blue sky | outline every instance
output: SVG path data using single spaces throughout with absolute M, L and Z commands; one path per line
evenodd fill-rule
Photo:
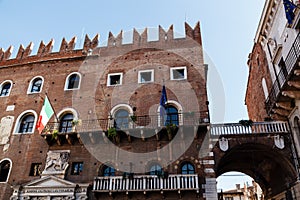
M 14 56 L 22 43 L 26 47 L 31 40 L 35 45 L 33 52 L 36 52 L 41 40 L 48 43 L 52 37 L 55 41 L 54 50 L 58 50 L 63 36 L 68 40 L 77 35 L 77 44 L 80 44 L 80 39 L 83 32 L 93 38 L 99 32 L 101 43 L 107 40 L 109 30 L 116 35 L 122 30 L 128 31 L 134 28 L 155 27 L 160 25 L 166 29 L 173 23 L 176 32 L 184 33 L 184 22 L 186 21 L 193 27 L 197 21 L 201 21 L 202 36 L 205 50 L 217 69 L 222 80 L 225 94 L 225 122 L 237 122 L 241 119 L 248 119 L 244 99 L 248 72 L 248 68 L 246 64 L 248 55 L 251 51 L 257 26 L 263 6 L 263 0 L 232 0 L 226 1 L 212 0 L 208 1 L 198 0 L 164 0 L 140 1 L 136 0 L 118 1 L 114 0 L 106 1 L 87 0 L 87 1 L 72 0 L 57 1 L 59 0 L 45 1 L 31 0 L 27 1 L 15 0 L 0 0 L 0 17 L 2 21 L 0 35 L 0 47 L 7 49 L 10 45 L 14 45 Z M 222 109 L 216 109 L 218 102 L 224 102 L 224 98 L 221 94 L 218 98 L 210 99 L 212 122 L 223 122 L 221 115 Z M 210 81 L 214 83 L 213 76 Z
M 0 47 L 6 49 L 13 44 L 15 55 L 21 43 L 26 47 L 31 40 L 35 45 L 34 53 L 42 40 L 47 44 L 53 37 L 55 41 L 54 50 L 59 48 L 63 36 L 69 41 L 75 35 L 78 39 L 76 43 L 80 43 L 82 32 L 92 37 L 99 32 L 102 43 L 107 40 L 109 30 L 116 35 L 122 30 L 128 31 L 134 28 L 156 27 L 160 25 L 166 29 L 173 23 L 176 32 L 183 33 L 185 20 L 193 27 L 197 21 L 201 21 L 202 37 L 205 51 L 213 62 L 222 80 L 226 99 L 221 95 L 214 100 L 210 98 L 210 105 L 219 108 L 216 104 L 225 102 L 225 122 L 237 122 L 241 119 L 248 118 L 244 102 L 248 73 L 247 58 L 252 49 L 254 37 L 263 7 L 264 1 L 260 0 L 230 0 L 226 1 L 214 0 L 205 1 L 201 0 L 154 0 L 150 1 L 132 0 L 121 1 L 112 0 L 108 1 L 90 0 L 54 0 L 50 1 L 30 0 L 26 1 L 18 0 L 0 0 L 0 19 L 2 20 L 0 32 Z M 224 122 L 220 117 L 222 109 L 212 109 L 212 122 Z M 214 83 L 213 76 L 209 82 Z

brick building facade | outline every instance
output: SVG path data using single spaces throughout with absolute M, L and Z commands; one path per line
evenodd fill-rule
M 245 103 L 247 107 L 249 118 L 254 121 L 265 121 L 268 117 L 265 107 L 265 101 L 268 96 L 269 90 L 272 84 L 272 83 L 268 66 L 265 52 L 264 52 L 260 43 L 256 43 L 253 48 L 252 52 L 249 56 L 248 64 L 249 68 L 249 73 L 246 94 Z
M 246 96 L 246 102 L 250 118 L 254 120 L 277 120 L 288 121 L 290 127 L 292 132 L 290 136 L 291 146 L 293 150 L 293 154 L 295 165 L 297 172 L 297 178 L 299 178 L 300 137 L 299 132 L 299 96 L 299 60 L 300 56 L 299 51 L 300 47 L 299 43 L 300 39 L 299 30 L 300 25 L 299 16 L 299 1 L 295 0 L 287 1 L 266 0 L 259 24 L 256 32 L 253 50 L 250 54 L 248 63 L 249 67 L 249 71 L 248 86 Z M 289 189 L 285 192 L 283 192 L 274 197 L 274 199 L 299 199 L 299 183 L 288 184 Z M 291 21 L 287 21 L 287 15 L 291 15 Z M 292 6 L 289 14 L 285 13 L 290 10 L 285 7 Z M 265 80 L 263 84 L 262 78 Z
M 87 35 L 82 49 L 74 49 L 76 38 L 72 38 L 69 42 L 63 39 L 59 52 L 52 52 L 53 43 L 52 39 L 47 45 L 41 42 L 36 55 L 31 55 L 32 43 L 25 48 L 21 45 L 15 58 L 10 58 L 13 49 L 0 50 L 0 111 L 1 124 L 0 129 L 0 199 L 77 199 L 134 198 L 163 198 L 176 199 L 180 197 L 191 199 L 216 198 L 216 183 L 210 155 L 199 158 L 199 151 L 206 135 L 209 120 L 208 103 L 206 89 L 206 76 L 207 70 L 203 60 L 202 43 L 199 22 L 194 29 L 185 23 L 186 38 L 174 38 L 172 25 L 167 32 L 159 26 L 159 41 L 147 41 L 147 28 L 141 35 L 134 29 L 132 44 L 122 44 L 122 32 L 116 37 L 110 33 L 106 47 L 98 47 L 98 35 L 91 40 Z M 46 95 L 55 113 L 40 135 L 35 127 Z M 166 88 L 167 102 L 162 106 L 167 114 L 163 115 L 160 106 L 163 84 Z M 210 192 L 203 189 L 209 184 Z

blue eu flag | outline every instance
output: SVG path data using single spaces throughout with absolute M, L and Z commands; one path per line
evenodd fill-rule
M 161 91 L 160 106 L 160 115 L 162 116 L 166 115 L 166 111 L 165 109 L 167 101 L 167 97 L 165 85 L 163 85 L 162 92 Z
M 288 0 L 283 0 L 283 2 L 285 10 L 287 20 L 289 25 L 291 25 L 295 16 L 294 14 L 294 10 L 297 6 L 295 4 Z

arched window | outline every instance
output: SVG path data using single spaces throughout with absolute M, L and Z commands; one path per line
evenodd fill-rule
M 166 108 L 167 115 L 167 119 L 165 123 L 165 125 L 176 124 L 174 125 L 179 125 L 179 121 L 178 112 L 177 108 L 172 105 L 167 105 Z
M 104 166 L 103 169 L 103 176 L 115 176 L 115 169 L 111 167 L 107 166 Z
M 74 118 L 73 114 L 71 113 L 67 113 L 63 115 L 60 119 L 59 133 L 60 132 L 65 133 L 72 132 L 72 127 L 73 129 L 72 122 Z
M 40 77 L 35 77 L 37 78 L 33 78 L 30 83 L 28 93 L 37 93 L 41 92 L 43 83 L 43 79 Z
M 123 109 L 120 109 L 116 111 L 114 116 L 115 122 L 115 127 L 118 129 L 127 129 L 129 126 L 129 112 L 127 110 Z
M 1 97 L 8 96 L 9 96 L 11 88 L 11 84 L 12 86 L 11 82 L 7 82 L 9 81 L 2 83 L 0 87 L 1 90 L 0 95 Z
M 29 113 L 27 114 L 26 114 L 21 118 L 19 126 L 18 133 L 29 133 L 33 132 L 34 125 L 35 121 L 35 116 L 33 114 Z
M 152 175 L 161 175 L 162 173 L 162 167 L 158 164 L 154 163 L 156 164 L 154 164 L 150 166 L 149 174 Z
M 0 164 L 0 182 L 7 182 L 8 180 L 9 173 L 11 168 L 11 163 L 10 161 L 5 159 L 6 160 L 1 161 Z
M 66 80 L 65 86 L 65 90 L 68 90 L 79 89 L 80 83 L 80 78 L 81 78 L 79 73 L 73 73 L 69 75 Z
M 181 173 L 184 174 L 195 174 L 195 170 L 194 165 L 189 162 L 184 162 L 181 167 Z
M 262 84 L 264 95 L 265 95 L 265 99 L 267 99 L 269 95 L 267 86 L 265 78 L 262 79 Z

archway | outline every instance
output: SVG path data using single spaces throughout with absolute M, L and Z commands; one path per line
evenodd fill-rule
M 252 199 L 259 200 L 264 199 L 262 190 L 258 183 L 255 182 L 253 178 L 243 173 L 235 171 L 230 171 L 232 172 L 227 172 L 221 175 L 217 178 L 217 183 L 218 199 L 232 199 L 230 198 L 237 199 Z
M 227 151 L 222 153 L 216 153 L 220 155 L 216 160 L 216 173 L 217 177 L 218 177 L 227 172 L 234 171 L 241 172 L 253 178 L 255 182 L 259 184 L 263 190 L 264 196 L 268 198 L 285 191 L 297 180 L 297 175 L 294 167 L 292 163 L 292 159 L 288 147 L 282 150 L 277 149 L 274 145 L 260 143 L 251 143 L 237 144 Z

